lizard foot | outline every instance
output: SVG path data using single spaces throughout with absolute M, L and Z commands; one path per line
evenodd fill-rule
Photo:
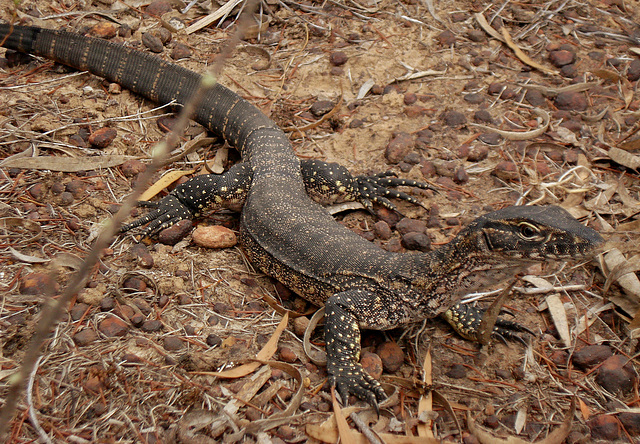
M 157 202 L 139 202 L 139 206 L 155 208 L 152 211 L 132 222 L 121 227 L 120 232 L 125 233 L 132 229 L 148 223 L 150 224 L 142 231 L 142 236 L 149 236 L 154 234 L 173 225 L 183 219 L 192 219 L 195 214 L 174 195 L 170 194 Z
M 404 192 L 393 189 L 400 186 L 415 187 L 423 189 L 435 189 L 429 184 L 413 180 L 397 178 L 393 172 L 386 172 L 374 175 L 353 176 L 345 167 L 338 164 L 311 159 L 301 160 L 301 171 L 308 195 L 317 202 L 323 205 L 327 205 L 344 202 L 359 201 L 371 213 L 375 216 L 372 203 L 376 203 L 390 210 L 401 214 L 389 198 L 396 198 L 427 208 L 417 199 Z
M 472 341 L 476 341 L 479 333 L 478 329 L 484 315 L 484 310 L 467 304 L 456 304 L 444 313 L 444 317 L 457 333 L 464 338 Z M 534 332 L 519 323 L 501 318 L 497 318 L 492 335 L 492 336 L 503 341 L 510 340 L 517 341 L 527 345 L 526 341 L 519 333 L 527 333 L 532 336 L 536 336 Z
M 357 181 L 361 198 L 359 199 L 370 212 L 372 211 L 372 202 L 377 203 L 390 210 L 401 214 L 397 207 L 387 198 L 394 198 L 406 201 L 415 205 L 428 209 L 422 202 L 406 193 L 391 188 L 400 186 L 404 186 L 436 190 L 429 184 L 413 180 L 397 178 L 393 172 L 385 172 L 370 176 L 356 176 L 355 179 Z
M 337 391 L 341 398 L 343 405 L 348 403 L 349 394 L 353 394 L 360 399 L 365 401 L 374 407 L 377 413 L 379 411 L 378 402 L 385 400 L 387 396 L 379 382 L 370 376 L 361 368 L 354 368 L 347 371 L 341 372 L 330 376 L 329 381 L 331 386 L 335 386 Z

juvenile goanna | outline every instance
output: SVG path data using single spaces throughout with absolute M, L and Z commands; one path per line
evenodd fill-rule
M 530 263 L 550 259 L 578 259 L 590 254 L 603 242 L 598 232 L 582 225 L 561 208 L 524 206 L 508 207 L 477 218 L 447 244 L 430 253 L 402 254 L 384 251 L 336 222 L 320 205 L 309 198 L 307 189 L 321 200 L 337 198 L 362 200 L 366 203 L 388 195 L 399 197 L 385 187 L 412 183 L 388 177 L 354 178 L 343 168 L 317 161 L 301 164 L 285 134 L 255 107 L 219 83 L 203 97 L 195 112 L 195 120 L 222 136 L 240 152 L 243 161 L 222 175 L 199 176 L 178 187 L 155 205 L 156 209 L 137 221 L 123 228 L 123 232 L 149 222 L 144 234 L 152 234 L 182 219 L 191 218 L 209 206 L 241 206 L 240 243 L 252 263 L 316 305 L 326 304 L 325 335 L 330 383 L 335 386 L 344 401 L 350 392 L 373 404 L 386 397 L 380 384 L 365 373 L 359 363 L 360 329 L 388 329 L 439 315 L 454 306 L 464 294 L 481 289 L 512 277 Z M 151 55 L 109 42 L 63 31 L 0 24 L 0 42 L 7 48 L 45 57 L 81 70 L 86 70 L 117 83 L 157 103 L 185 103 L 197 88 L 200 75 Z

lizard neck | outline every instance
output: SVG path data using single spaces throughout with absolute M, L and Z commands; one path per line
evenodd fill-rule
M 413 291 L 419 295 L 417 302 L 418 309 L 422 314 L 429 317 L 438 315 L 460 300 L 466 294 L 487 289 L 513 277 L 527 266 L 530 262 L 506 257 L 491 251 L 482 232 L 465 229 L 455 238 L 435 251 L 422 255 L 414 255 L 410 280 Z

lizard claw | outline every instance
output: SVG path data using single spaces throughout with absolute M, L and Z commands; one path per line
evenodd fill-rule
M 379 409 L 378 402 L 385 400 L 387 396 L 379 382 L 371 377 L 361 369 L 356 370 L 352 369 L 356 371 L 350 371 L 351 375 L 331 375 L 329 381 L 331 386 L 335 386 L 336 390 L 340 397 L 343 405 L 347 405 L 349 396 L 351 394 L 373 406 L 379 415 Z
M 404 186 L 415 187 L 423 189 L 429 189 L 437 191 L 434 187 L 426 183 L 413 180 L 395 178 L 391 172 L 387 172 L 371 176 L 355 176 L 358 185 L 360 198 L 361 202 L 365 201 L 369 202 L 369 206 L 373 201 L 390 210 L 401 214 L 396 206 L 387 198 L 390 197 L 406 201 L 415 205 L 421 206 L 426 209 L 429 209 L 422 202 L 404 192 L 392 189 L 399 186 Z M 367 208 L 369 207 L 363 203 Z
M 154 208 L 152 211 L 132 222 L 121 227 L 120 232 L 125 233 L 132 229 L 148 223 L 150 224 L 142 231 L 142 236 L 149 236 L 165 229 L 184 219 L 192 219 L 195 215 L 188 207 L 181 202 L 179 198 L 171 194 L 169 194 L 159 201 L 151 203 L 141 203 L 140 206 Z

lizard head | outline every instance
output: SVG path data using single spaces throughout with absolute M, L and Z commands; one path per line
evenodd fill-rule
M 555 206 L 511 206 L 482 216 L 474 220 L 465 230 L 476 234 L 475 238 L 481 250 L 494 256 L 497 254 L 506 259 L 533 261 L 548 259 L 581 259 L 594 254 L 597 248 L 603 244 L 604 240 L 596 231 L 583 225 L 562 208 Z

